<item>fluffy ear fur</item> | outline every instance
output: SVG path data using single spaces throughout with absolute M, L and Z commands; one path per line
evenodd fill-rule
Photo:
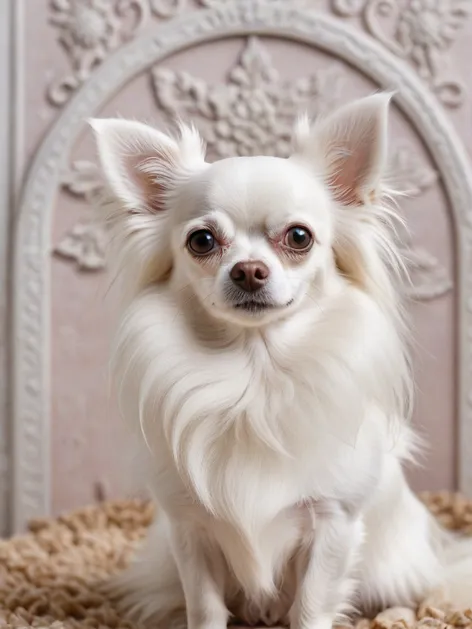
M 95 132 L 99 156 L 104 174 L 112 191 L 128 210 L 136 212 L 142 211 L 154 213 L 165 209 L 166 196 L 170 193 L 176 181 L 188 170 L 204 162 L 204 154 L 201 140 L 197 132 L 192 128 L 181 126 L 179 140 L 174 139 L 142 123 L 117 119 L 94 119 L 89 122 Z
M 376 203 L 381 196 L 380 183 L 386 160 L 388 110 L 391 94 L 377 94 L 357 101 L 338 110 L 334 114 L 316 122 L 311 129 L 307 119 L 300 120 L 295 131 L 295 156 L 309 162 L 323 176 L 330 187 L 335 200 L 342 204 L 355 206 Z
M 391 94 L 376 94 L 344 106 L 328 117 L 316 121 L 312 128 L 306 118 L 299 121 L 294 137 L 295 153 L 292 158 L 309 166 L 317 176 L 321 176 L 330 188 L 337 206 L 333 209 L 335 216 L 335 237 L 333 245 L 335 259 L 339 270 L 354 283 L 374 296 L 377 302 L 386 304 L 390 311 L 397 310 L 400 315 L 396 285 L 392 278 L 404 273 L 405 268 L 394 238 L 393 223 L 401 218 L 385 202 L 394 192 L 383 188 L 382 181 L 386 165 L 388 112 L 391 99 Z
M 94 131 L 102 170 L 111 193 L 110 197 L 103 200 L 109 211 L 107 217 L 110 227 L 118 269 L 121 274 L 129 277 L 137 291 L 145 282 L 162 279 L 171 267 L 170 232 L 173 204 L 178 203 L 178 187 L 204 164 L 204 148 L 200 137 L 194 128 L 180 125 L 180 135 L 174 139 L 142 123 L 118 119 L 97 119 L 89 121 Z

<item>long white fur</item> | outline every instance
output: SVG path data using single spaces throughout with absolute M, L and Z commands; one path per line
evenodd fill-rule
M 382 186 L 387 152 L 387 118 L 390 96 L 380 94 L 355 102 L 312 126 L 306 119 L 296 128 L 293 157 L 286 160 L 265 157 L 229 159 L 206 164 L 202 144 L 195 130 L 181 126 L 179 138 L 171 138 L 138 123 L 119 120 L 93 120 L 102 167 L 115 200 L 110 204 L 118 271 L 126 290 L 113 360 L 115 381 L 126 420 L 137 429 L 150 462 L 148 479 L 158 505 L 156 522 L 133 565 L 109 585 L 124 610 L 153 626 L 187 623 L 190 629 L 223 629 L 231 614 L 248 623 L 290 623 L 294 629 L 327 629 L 350 607 L 373 609 L 386 605 L 412 605 L 437 588 L 445 587 L 454 604 L 472 604 L 472 544 L 451 540 L 435 523 L 408 487 L 401 465 L 416 458 L 418 442 L 409 424 L 411 385 L 405 321 L 395 282 L 402 266 L 391 227 L 395 212 L 385 203 Z M 238 260 L 262 259 L 271 271 L 267 292 L 275 309 L 258 316 L 233 309 L 228 296 L 229 271 Z M 270 238 L 294 222 L 304 224 L 315 233 L 315 246 L 302 258 L 290 260 L 279 253 Z M 226 245 L 217 256 L 205 261 L 190 256 L 185 239 L 191 229 L 215 224 Z

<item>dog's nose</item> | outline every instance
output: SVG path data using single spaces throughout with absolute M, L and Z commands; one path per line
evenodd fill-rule
M 238 287 L 247 292 L 254 292 L 260 289 L 266 284 L 269 277 L 269 269 L 266 264 L 261 261 L 244 261 L 235 264 L 230 273 L 230 276 L 232 280 Z

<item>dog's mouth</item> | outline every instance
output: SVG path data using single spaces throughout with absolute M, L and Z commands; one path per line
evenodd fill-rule
M 248 300 L 234 304 L 233 308 L 237 310 L 241 310 L 248 313 L 253 314 L 258 314 L 273 310 L 282 308 L 290 306 L 294 301 L 292 298 L 289 302 L 281 306 L 280 305 L 263 302 L 252 300 Z

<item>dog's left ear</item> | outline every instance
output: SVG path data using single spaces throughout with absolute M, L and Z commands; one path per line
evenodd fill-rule
M 359 100 L 341 108 L 333 114 L 319 121 L 311 129 L 306 119 L 300 121 L 295 131 L 294 144 L 296 153 L 291 157 L 309 163 L 314 169 L 316 173 L 322 176 L 330 187 L 335 200 L 344 205 L 353 205 L 357 206 L 377 202 L 381 194 L 380 183 L 386 164 L 388 112 L 391 94 L 377 94 Z

